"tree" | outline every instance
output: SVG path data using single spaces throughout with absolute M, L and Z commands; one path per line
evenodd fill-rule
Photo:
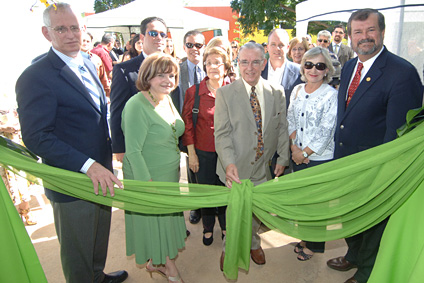
M 134 1 L 135 0 L 95 0 L 94 5 L 94 9 L 95 13 L 99 13 L 102 12 L 119 7 Z
M 265 35 L 268 35 L 272 29 L 277 28 L 293 29 L 293 36 L 295 35 L 296 19 L 295 7 L 299 3 L 306 1 L 307 0 L 231 0 L 231 7 L 240 15 L 238 21 L 245 35 L 254 34 L 258 29 L 263 30 Z M 308 32 L 312 34 L 317 34 L 320 30 L 327 29 L 331 32 L 332 30 L 332 26 L 341 22 L 330 22 L 309 22 Z

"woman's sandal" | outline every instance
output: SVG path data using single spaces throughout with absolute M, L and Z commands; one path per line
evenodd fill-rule
M 306 261 L 312 258 L 313 256 L 313 254 L 306 254 L 303 250 L 303 248 L 298 254 L 297 259 L 300 261 Z
M 183 283 L 185 282 L 181 279 L 180 275 L 178 275 L 174 277 L 170 276 L 168 277 L 168 281 L 170 282 Z
M 19 209 L 19 213 L 21 218 L 25 225 L 29 226 L 36 225 L 37 223 L 30 214 L 30 209 Z
M 152 277 L 152 273 L 157 273 L 162 276 L 166 278 L 167 278 L 166 273 L 161 270 L 157 267 L 154 267 L 152 263 L 152 262 L 151 258 L 148 262 L 148 264 L 146 266 L 146 271 L 149 272 L 151 279 Z
M 298 242 L 295 247 L 294 250 L 294 252 L 298 254 L 302 251 L 303 251 L 304 248 L 301 244 L 301 242 Z

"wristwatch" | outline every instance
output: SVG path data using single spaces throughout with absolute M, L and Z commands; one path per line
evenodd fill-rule
M 310 157 L 309 156 L 305 151 L 302 151 L 303 156 L 306 158 Z

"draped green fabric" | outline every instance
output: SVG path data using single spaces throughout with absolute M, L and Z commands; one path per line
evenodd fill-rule
M 296 238 L 313 241 L 325 241 L 348 237 L 370 228 L 396 211 L 406 201 L 413 204 L 399 211 L 416 222 L 422 211 L 414 199 L 423 194 L 424 138 L 424 125 L 420 124 L 415 130 L 409 132 L 409 128 L 403 129 L 405 135 L 391 142 L 360 153 L 281 177 L 255 187 L 249 180 L 243 180 L 241 184 L 234 184 L 231 190 L 224 187 L 204 185 L 124 180 L 125 190 L 115 190 L 115 197 L 94 196 L 91 180 L 85 175 L 60 169 L 37 163 L 32 159 L 0 145 L 0 164 L 7 165 L 42 179 L 45 186 L 62 193 L 102 204 L 136 212 L 157 214 L 191 210 L 201 207 L 214 207 L 228 205 L 226 255 L 224 265 L 224 273 L 230 279 L 236 279 L 238 275 L 238 267 L 248 270 L 250 262 L 249 255 L 251 235 L 251 223 L 252 211 L 269 227 Z M 406 261 L 400 261 L 390 266 L 392 275 L 388 277 L 383 271 L 386 264 L 395 258 L 394 254 L 380 253 L 371 282 L 408 282 L 407 278 L 423 278 L 424 271 L 419 269 L 422 257 L 421 252 L 424 237 L 416 237 L 413 243 L 401 243 L 421 249 L 408 262 L 409 269 L 405 267 Z M 402 245 L 392 240 L 390 234 L 398 234 L 399 239 L 407 234 L 399 230 L 408 223 L 399 220 L 395 213 L 390 221 L 382 243 L 391 251 L 391 245 Z M 24 229 L 6 226 L 13 206 L 5 206 L 9 214 L 1 213 L 1 230 L 12 230 L 13 235 L 3 240 L 8 241 L 22 236 Z M 6 258 L 16 257 L 16 252 L 12 251 L 6 254 L 2 253 L 2 257 Z M 405 254 L 411 250 L 402 248 L 394 249 L 397 254 Z M 415 209 L 421 210 L 416 214 L 408 212 Z M 30 279 L 33 275 L 28 270 L 18 272 L 27 272 Z M 412 124 L 415 113 L 408 120 Z M 6 197 L 2 195 L 2 202 L 7 202 Z M 5 266 L 0 266 L 1 274 Z

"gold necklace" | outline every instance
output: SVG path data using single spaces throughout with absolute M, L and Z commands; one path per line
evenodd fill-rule
M 150 90 L 149 89 L 148 93 L 152 101 L 156 104 L 158 103 L 156 98 L 151 94 Z

